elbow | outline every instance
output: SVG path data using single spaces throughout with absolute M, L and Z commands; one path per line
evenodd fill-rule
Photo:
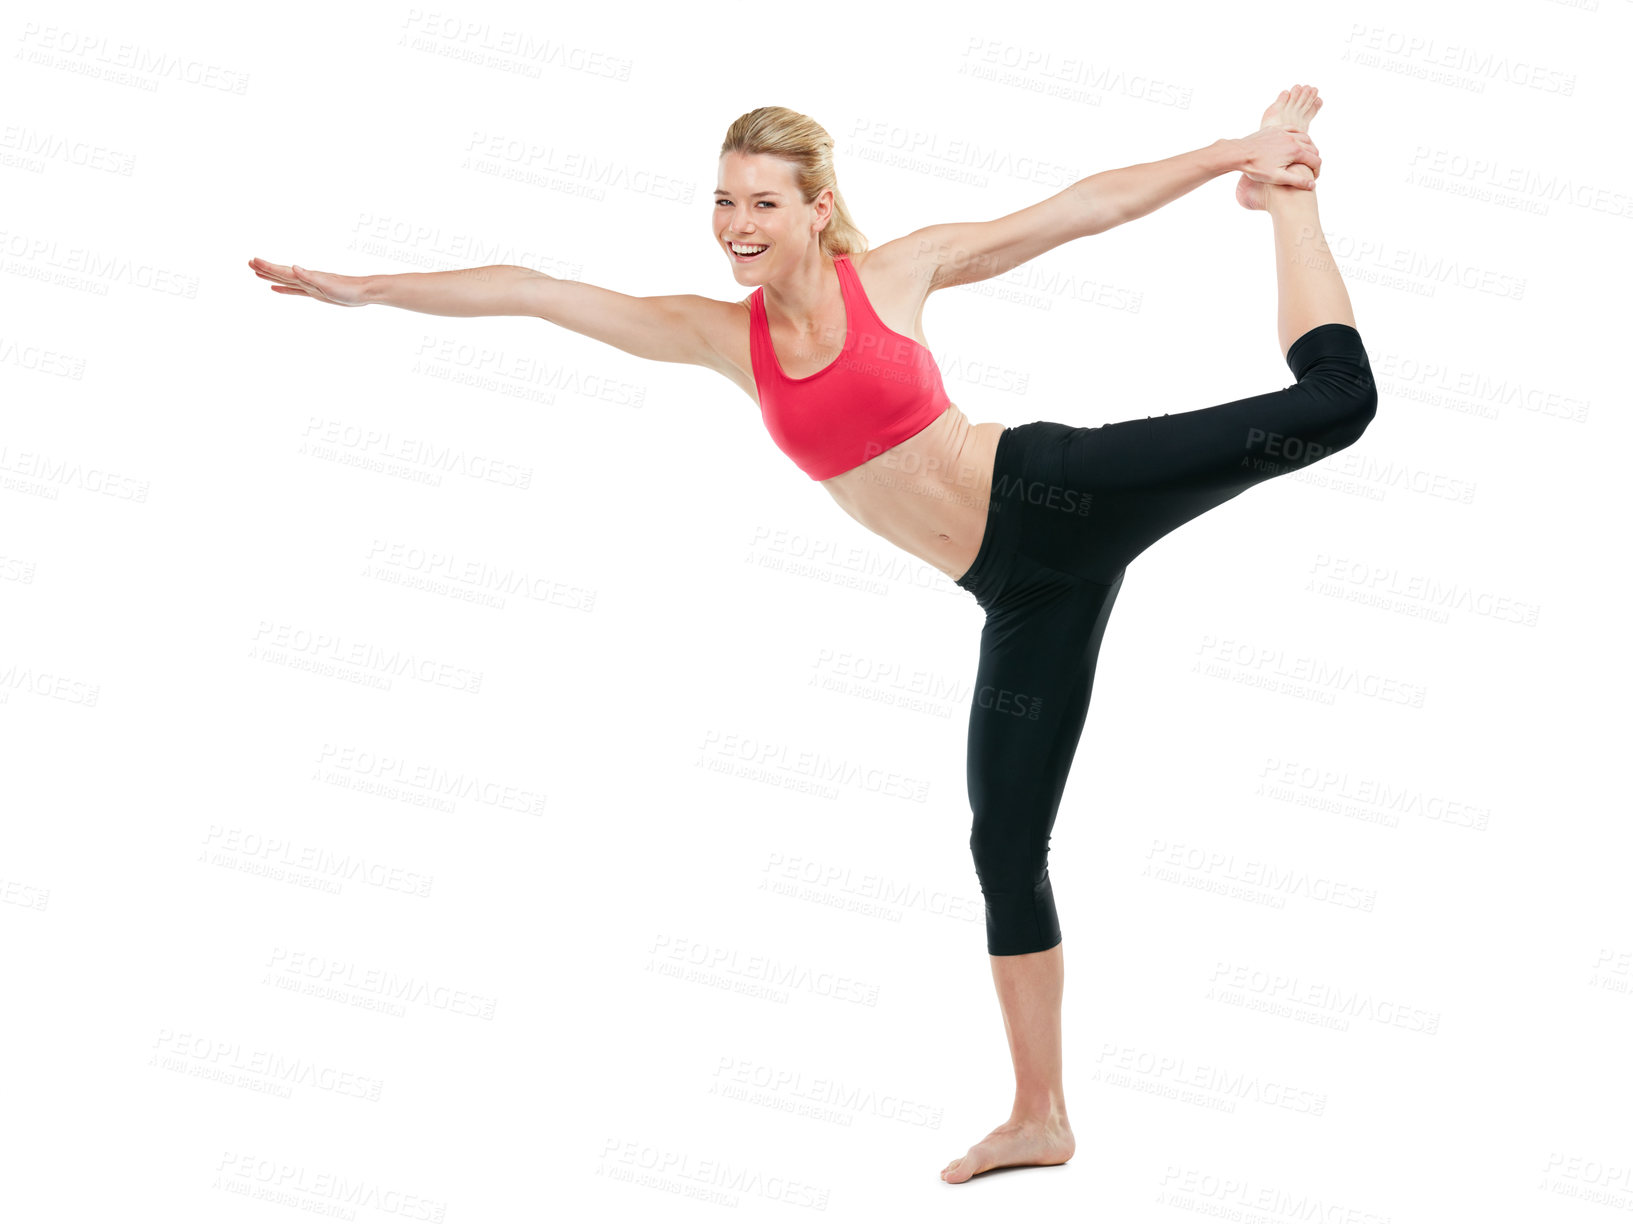
M 1084 237 L 1100 234 L 1121 224 L 1130 219 L 1128 215 L 1118 210 L 1114 202 L 1102 196 L 1088 202 L 1084 209 L 1081 223 L 1077 228 L 1077 236 Z
M 1092 175 L 1073 184 L 1072 193 L 1076 224 L 1072 226 L 1073 238 L 1090 236 L 1101 233 L 1122 223 L 1127 218 L 1118 214 L 1106 185 L 1094 181 L 1098 177 Z

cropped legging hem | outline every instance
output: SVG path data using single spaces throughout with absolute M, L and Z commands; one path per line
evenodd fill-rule
M 1281 390 L 1194 411 L 1078 428 L 1044 420 L 1005 429 L 998 440 L 985 532 L 971 567 L 958 581 L 986 611 L 969 723 L 967 782 L 972 815 L 970 845 L 984 901 L 988 952 L 996 956 L 1046 951 L 1062 941 L 1048 865 L 1049 839 L 1089 706 L 1099 648 L 1128 563 L 1176 527 L 1274 477 L 1309 465 L 1356 442 L 1375 415 L 1377 398 L 1365 349 L 1355 327 L 1331 322 L 1311 329 L 1296 340 L 1285 357 L 1297 383 Z

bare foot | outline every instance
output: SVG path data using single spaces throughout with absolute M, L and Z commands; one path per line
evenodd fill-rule
M 1010 1121 L 998 1127 L 961 1157 L 950 1161 L 939 1175 L 947 1183 L 961 1183 L 982 1172 L 1000 1167 L 1057 1165 L 1067 1162 L 1075 1152 L 1075 1140 L 1067 1120 L 1061 1118 L 1044 1121 Z
M 1290 90 L 1283 90 L 1266 110 L 1261 121 L 1261 127 L 1292 127 L 1297 130 L 1307 132 L 1311 121 L 1322 104 L 1315 87 L 1296 85 Z M 1239 179 L 1236 191 L 1237 201 L 1246 209 L 1265 209 L 1265 190 L 1269 185 L 1252 180 L 1244 174 Z M 1310 168 L 1302 163 L 1294 163 L 1288 167 L 1289 173 L 1305 178 L 1315 177 Z

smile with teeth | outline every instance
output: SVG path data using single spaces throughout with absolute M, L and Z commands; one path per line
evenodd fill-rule
M 732 252 L 741 259 L 750 259 L 756 257 L 768 249 L 768 244 L 742 244 L 730 241 L 729 246 Z

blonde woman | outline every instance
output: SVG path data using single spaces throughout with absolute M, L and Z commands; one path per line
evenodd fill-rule
M 441 316 L 533 315 L 650 360 L 698 364 L 723 374 L 754 400 L 775 443 L 862 525 L 953 578 L 985 611 L 968 735 L 967 783 L 973 818 L 970 845 L 985 904 L 986 941 L 1017 1083 L 1010 1118 L 940 1171 L 953 1184 L 995 1167 L 1062 1164 L 1075 1152 L 1061 1081 L 1062 938 L 1047 868 L 1049 835 L 1087 712 L 1099 646 L 1127 564 L 1167 532 L 1271 477 L 1306 466 L 1356 441 L 1374 416 L 1377 396 L 1345 287 L 1323 240 L 1313 187 L 1321 162 L 1307 128 L 1321 104 L 1314 87 L 1294 86 L 1270 104 L 1257 131 L 1165 159 L 1097 173 L 1034 205 L 992 221 L 927 225 L 870 251 L 837 190 L 830 135 L 812 119 L 782 107 L 756 108 L 730 125 L 721 149 L 710 231 L 747 297 L 728 302 L 695 295 L 636 297 L 518 267 L 351 277 L 251 260 L 274 291 L 349 306 L 377 303 Z M 1237 201 L 1271 215 L 1278 289 L 1278 339 L 1295 384 L 1218 406 L 1085 428 L 1040 420 L 1014 427 L 970 421 L 946 394 L 920 322 L 930 293 L 1000 275 L 1058 246 L 1143 216 L 1221 174 L 1238 172 Z

